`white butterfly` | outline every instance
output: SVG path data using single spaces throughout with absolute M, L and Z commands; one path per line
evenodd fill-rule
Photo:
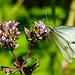
M 75 27 L 67 26 L 57 26 L 53 28 L 53 27 L 47 25 L 47 28 L 48 32 L 53 39 L 60 51 L 66 60 L 67 61 L 71 63 L 72 63 L 72 58 L 75 58 Z

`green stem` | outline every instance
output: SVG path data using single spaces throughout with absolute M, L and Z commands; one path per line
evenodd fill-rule
M 21 70 L 22 74 L 25 75 L 24 71 L 23 70 L 22 68 Z

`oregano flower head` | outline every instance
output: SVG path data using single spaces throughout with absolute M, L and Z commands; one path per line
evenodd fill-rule
M 20 32 L 19 32 L 17 27 L 16 27 L 19 23 L 20 22 L 16 22 L 13 20 L 13 21 L 6 22 L 8 21 L 6 21 L 0 24 L 0 43 L 1 47 L 2 47 L 7 50 L 13 50 L 14 47 L 18 47 L 18 44 L 15 42 L 18 38 L 19 40 L 20 35 L 19 37 Z
M 46 27 L 46 25 L 42 22 L 44 21 L 40 22 L 42 21 L 39 21 L 39 25 L 36 21 L 33 23 L 33 29 L 34 30 L 30 31 L 25 27 L 24 28 L 24 32 L 28 41 L 30 42 L 30 45 L 32 45 L 38 41 L 39 40 L 44 40 L 48 37 L 48 33 Z

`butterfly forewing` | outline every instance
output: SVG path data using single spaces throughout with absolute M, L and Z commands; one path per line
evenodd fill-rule
M 47 26 L 48 31 L 50 29 L 49 33 L 52 37 L 54 41 L 63 55 L 68 62 L 72 62 L 72 58 L 75 58 L 75 35 L 74 30 L 75 32 L 75 27 L 65 26 L 58 26 L 53 28 L 50 26 L 51 27 Z
M 55 33 L 56 33 L 66 41 L 71 49 L 75 52 L 75 27 L 67 26 L 58 26 L 53 28 Z M 74 53 L 74 55 L 75 55 L 75 54 Z
M 61 36 L 65 38 L 65 39 L 71 43 L 71 42 L 75 42 L 75 27 L 67 26 L 57 26 L 53 28 L 55 31 L 57 33 Z
M 65 59 L 69 62 L 72 62 L 72 59 L 71 59 L 74 55 L 74 54 L 73 50 L 69 49 L 71 48 L 69 47 L 67 42 L 61 37 L 56 33 L 54 32 L 52 32 L 50 33 L 53 39 L 60 51 L 63 55 Z

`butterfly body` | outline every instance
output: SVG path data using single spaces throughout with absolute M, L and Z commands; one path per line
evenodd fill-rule
M 53 28 L 54 27 L 48 26 L 47 25 L 48 33 L 52 38 L 56 44 L 62 54 L 66 60 L 67 61 L 71 63 L 72 63 L 72 58 L 75 58 L 75 35 L 74 30 L 75 32 L 75 27 L 65 26 L 57 26 Z

